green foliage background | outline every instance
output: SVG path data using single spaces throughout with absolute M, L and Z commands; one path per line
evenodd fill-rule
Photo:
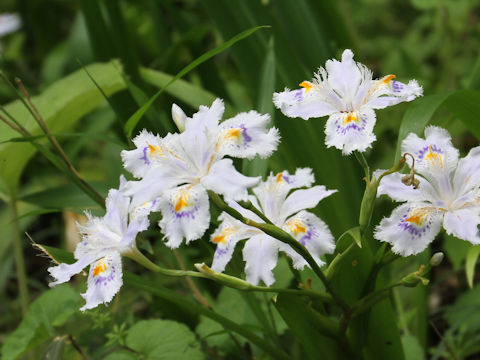
M 175 129 L 169 112 L 173 101 L 181 106 L 189 115 L 218 96 L 226 100 L 227 116 L 252 109 L 269 113 L 283 136 L 279 149 L 268 161 L 236 162 L 237 167 L 252 175 L 312 166 L 318 183 L 340 191 L 322 202 L 316 212 L 327 222 L 336 238 L 356 224 L 364 186 L 361 169 L 354 157 L 342 157 L 338 150 L 324 148 L 324 119 L 311 120 L 289 119 L 273 109 L 272 92 L 296 87 L 329 58 L 338 57 L 345 48 L 352 48 L 356 59 L 373 70 L 376 78 L 393 72 L 401 82 L 415 77 L 424 88 L 424 98 L 377 112 L 376 141 L 367 156 L 372 169 L 391 167 L 401 140 L 410 130 L 420 133 L 428 122 L 448 128 L 462 154 L 478 144 L 480 103 L 479 3 L 467 0 L 353 1 L 315 0 L 161 0 L 124 1 L 101 0 L 44 0 L 22 1 L 4 0 L 0 5 L 0 11 L 19 12 L 23 20 L 22 30 L 1 39 L 0 66 L 8 78 L 21 77 L 48 124 L 83 177 L 105 196 L 109 188 L 118 186 L 118 177 L 123 172 L 119 152 L 130 145 L 124 134 L 125 123 L 143 104 L 187 65 L 245 30 L 268 24 L 197 67 L 165 89 L 132 132 L 145 128 L 162 135 Z M 78 293 L 86 284 L 83 278 L 55 290 L 48 290 L 47 259 L 40 257 L 22 232 L 27 231 L 35 242 L 72 251 L 72 214 L 87 208 L 100 214 L 102 209 L 78 189 L 27 142 L 19 141 L 15 132 L 0 123 L 0 221 L 3 232 L 0 242 L 0 343 L 6 360 L 29 351 L 32 356 L 68 359 L 82 358 L 74 343 L 92 358 L 131 359 L 134 350 L 148 358 L 262 358 L 268 356 L 250 341 L 174 300 L 155 295 L 148 287 L 164 288 L 180 298 L 197 301 L 187 280 L 147 273 L 132 262 L 124 261 L 127 271 L 141 273 L 145 284 L 138 290 L 127 282 L 111 305 L 83 314 L 72 309 L 78 307 Z M 448 260 L 433 273 L 430 286 L 398 290 L 353 325 L 359 340 L 369 345 L 360 356 L 373 359 L 465 358 L 480 353 L 479 323 L 474 316 L 480 302 L 479 286 L 469 289 L 464 269 L 466 257 L 470 279 L 475 279 L 474 270 L 479 251 L 465 242 L 442 234 L 432 246 L 445 252 Z M 309 325 L 296 322 L 308 308 L 300 299 L 279 296 L 275 304 L 268 295 L 241 294 L 201 279 L 194 283 L 215 311 L 251 330 L 296 359 L 315 358 L 320 352 L 327 358 L 339 358 L 338 350 L 330 339 L 305 332 Z M 167 267 L 192 269 L 195 262 L 210 262 L 214 249 L 206 237 L 174 253 L 163 245 L 158 231 L 152 228 L 138 246 L 152 258 Z M 335 280 L 339 292 L 352 302 L 359 297 L 374 259 L 358 251 L 352 253 Z M 42 133 L 6 83 L 0 82 L 0 103 L 35 135 Z M 18 296 L 18 274 L 14 265 L 14 241 L 22 244 L 31 309 L 23 317 Z M 416 269 L 431 256 L 428 250 L 420 256 L 399 260 L 391 270 L 380 272 L 380 285 Z M 295 284 L 285 258 L 276 269 L 277 285 L 286 287 Z M 389 198 L 379 200 L 371 223 L 375 224 L 394 207 Z M 153 333 L 157 339 L 172 336 L 174 347 L 151 345 L 137 333 Z M 242 277 L 242 257 L 238 250 L 228 272 Z M 50 297 L 58 303 L 56 318 L 49 315 Z M 345 236 L 337 245 L 341 251 L 352 241 Z M 305 284 L 312 275 L 306 270 L 300 277 Z M 283 316 L 291 308 L 299 312 L 293 316 Z M 374 249 L 379 245 L 372 240 L 370 246 Z M 312 288 L 322 288 L 315 280 Z

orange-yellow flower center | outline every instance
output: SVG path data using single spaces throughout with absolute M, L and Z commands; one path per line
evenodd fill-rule
M 93 270 L 93 276 L 97 276 L 107 270 L 107 265 L 104 259 L 98 260 Z
M 282 182 L 283 180 L 283 175 L 282 173 L 278 173 L 276 176 L 276 182 Z
M 351 122 L 355 122 L 359 120 L 358 119 L 357 112 L 353 111 L 355 112 L 350 112 L 344 115 L 343 116 L 343 124 L 347 124 Z
M 183 208 L 188 206 L 189 205 L 188 200 L 189 200 L 189 196 L 188 192 L 184 189 L 182 189 L 178 195 L 177 193 L 177 197 L 175 203 L 175 209 L 174 207 L 175 212 L 178 212 L 182 210 Z
M 396 76 L 392 74 L 386 76 L 382 79 L 385 84 L 389 84 L 392 80 L 396 78 Z
M 297 220 L 296 220 L 289 222 L 287 225 L 289 228 L 294 234 L 296 236 L 301 233 L 305 233 L 306 232 L 306 228 L 304 224 L 301 222 Z
M 219 235 L 215 236 L 212 240 L 212 242 L 217 243 L 226 243 L 226 238 L 234 232 L 234 231 L 235 230 L 230 227 L 226 227 L 221 231 Z
M 156 145 L 154 145 L 148 144 L 149 150 L 151 155 L 158 153 L 158 155 L 163 155 L 163 152 L 160 146 Z
M 305 92 L 307 93 L 308 92 L 313 88 L 313 84 L 307 81 L 304 81 L 298 85 L 304 88 L 305 88 Z
M 404 220 L 407 222 L 414 223 L 418 226 L 422 226 L 427 216 L 427 212 L 425 210 L 421 209 L 415 209 L 409 217 Z
M 442 155 L 438 153 L 433 151 L 431 144 L 429 147 L 429 151 L 426 155 L 425 158 L 433 163 L 438 165 L 441 167 L 443 167 L 443 159 Z

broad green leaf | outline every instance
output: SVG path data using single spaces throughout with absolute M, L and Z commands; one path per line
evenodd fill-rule
M 460 90 L 452 93 L 446 100 L 444 104 L 446 108 L 452 112 L 457 118 L 461 120 L 476 137 L 480 140 L 480 126 L 478 122 L 478 115 L 480 112 L 480 91 L 468 90 Z
M 56 287 L 43 293 L 40 297 L 31 304 L 25 318 L 19 326 L 6 340 L 2 350 L 3 360 L 16 359 L 29 350 L 49 339 L 54 338 L 57 334 L 56 328 L 60 327 L 66 323 L 72 315 L 78 312 L 82 299 L 79 293 L 66 284 Z
M 469 250 L 473 246 L 468 241 L 464 241 L 449 235 L 445 234 L 442 248 L 449 260 L 452 264 L 454 270 L 460 270 L 462 267 L 464 261 Z
M 425 352 L 420 345 L 417 338 L 411 335 L 403 335 L 401 339 L 403 348 L 405 354 L 405 358 L 409 360 L 425 360 Z
M 401 156 L 401 144 L 408 134 L 412 132 L 418 135 L 423 135 L 423 130 L 430 121 L 433 115 L 439 107 L 447 98 L 450 94 L 436 94 L 419 98 L 413 101 L 409 106 L 403 117 L 399 131 L 399 134 L 397 142 L 395 161 L 394 163 L 398 162 Z
M 135 127 L 148 109 L 163 92 L 167 87 L 210 58 L 226 50 L 232 46 L 237 42 L 249 36 L 258 30 L 267 26 L 259 26 L 244 31 L 232 38 L 226 42 L 202 55 L 184 68 L 175 76 L 145 104 L 130 117 L 125 125 L 125 132 L 130 135 L 131 135 Z
M 201 350 L 200 345 L 193 334 L 186 325 L 176 322 L 168 320 L 145 320 L 137 323 L 129 329 L 126 341 L 126 345 L 137 352 L 136 356 L 142 356 L 145 360 L 161 359 L 184 360 L 182 359 L 196 360 L 205 358 Z
M 359 225 L 348 230 L 344 233 L 338 238 L 337 242 L 341 240 L 344 236 L 349 235 L 350 235 L 355 242 L 359 248 L 362 248 L 362 239 L 361 228 Z
M 37 192 L 20 196 L 18 200 L 32 204 L 34 204 L 44 208 L 59 209 L 70 209 L 82 212 L 82 209 L 89 208 L 98 208 L 98 205 L 89 197 L 77 187 L 71 184 L 69 184 L 44 190 Z M 102 182 L 97 183 L 91 183 L 92 187 L 102 195 L 106 195 L 108 191 L 113 185 Z
M 49 127 L 52 133 L 60 133 L 72 128 L 84 115 L 95 109 L 104 102 L 104 98 L 83 70 L 79 70 L 49 86 L 42 94 L 37 96 L 32 99 Z M 0 144 L 0 157 L 5 160 L 0 163 L 0 181 L 8 188 L 15 190 L 20 176 L 26 164 L 36 151 L 31 144 L 17 143 Z M 104 64 L 94 64 L 87 67 L 89 72 L 107 95 L 112 94 L 124 88 L 125 84 L 116 67 L 111 63 Z M 38 135 L 40 131 L 36 123 L 21 102 L 17 100 L 5 106 L 5 109 L 34 135 Z M 1 123 L 0 142 L 19 136 L 18 133 Z
M 475 271 L 475 267 L 479 256 L 480 254 L 480 245 L 470 247 L 467 253 L 465 261 L 465 271 L 468 284 L 471 289 L 473 287 L 473 283 Z

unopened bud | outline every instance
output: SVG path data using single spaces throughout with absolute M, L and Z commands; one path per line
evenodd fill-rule
M 444 255 L 442 252 L 437 252 L 431 257 L 430 262 L 430 264 L 433 268 L 433 266 L 437 266 L 443 261 Z
M 183 110 L 177 105 L 176 104 L 172 104 L 172 118 L 180 132 L 183 132 L 185 129 L 185 122 L 187 117 Z

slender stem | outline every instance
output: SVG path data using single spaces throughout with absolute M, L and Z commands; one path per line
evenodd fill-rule
M 357 315 L 362 313 L 366 311 L 378 302 L 384 299 L 389 293 L 392 289 L 396 287 L 406 285 L 401 281 L 391 284 L 386 287 L 371 293 L 357 301 L 352 307 L 352 314 Z
M 23 252 L 22 239 L 20 235 L 20 229 L 19 225 L 18 220 L 13 220 L 12 224 L 13 230 L 13 240 L 14 254 L 17 278 L 19 296 L 22 313 L 24 317 L 28 309 L 29 301 L 29 296 L 27 283 L 27 279 L 25 267 L 25 262 Z M 10 200 L 9 205 L 12 219 L 17 219 L 18 215 L 16 199 L 12 191 L 10 196 Z
M 354 153 L 358 161 L 364 170 L 365 175 L 365 179 L 367 183 L 368 184 L 370 180 L 370 169 L 368 164 L 363 154 L 364 153 L 358 152 L 360 151 L 355 151 Z
M 338 305 L 347 311 L 349 308 L 348 304 L 336 294 L 335 290 L 333 289 L 315 260 L 306 248 L 283 230 L 275 225 L 263 223 L 258 223 L 249 219 L 244 218 L 238 211 L 230 207 L 221 199 L 219 195 L 209 191 L 209 197 L 219 209 L 226 212 L 245 224 L 259 229 L 278 240 L 289 245 L 300 255 L 305 259 L 315 273 L 320 279 L 329 293 L 330 293 Z
M 265 223 L 274 225 L 273 224 L 260 210 L 251 203 L 251 201 L 242 201 L 238 203 L 243 207 L 251 211 L 261 218 Z
M 320 291 L 304 289 L 295 289 L 255 286 L 250 284 L 243 280 L 227 275 L 218 273 L 212 274 L 205 272 L 201 272 L 185 270 L 176 270 L 163 268 L 155 264 L 142 254 L 137 248 L 133 248 L 130 253 L 123 254 L 124 256 L 129 257 L 150 270 L 167 276 L 178 277 L 188 276 L 213 280 L 229 287 L 244 291 L 271 293 L 287 293 L 306 296 L 312 298 L 316 298 L 324 302 L 333 304 L 336 301 L 328 294 Z

